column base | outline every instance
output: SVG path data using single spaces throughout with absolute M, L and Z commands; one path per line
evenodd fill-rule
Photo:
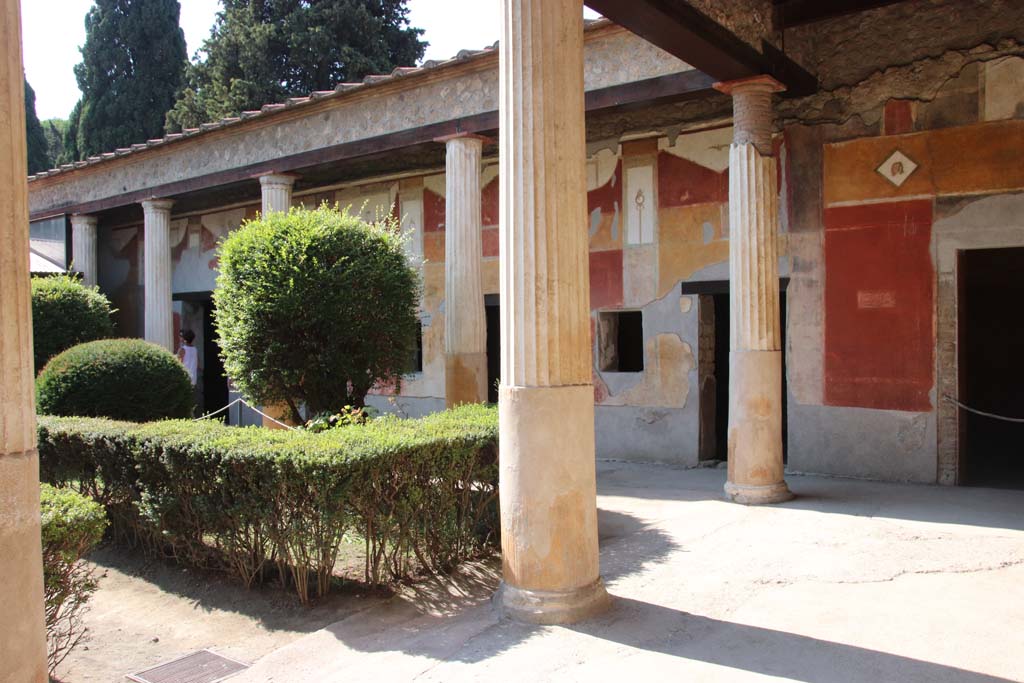
M 760 486 L 742 485 L 727 482 L 724 487 L 726 495 L 734 502 L 746 505 L 759 505 L 780 503 L 791 500 L 794 496 L 784 481 L 774 484 Z
M 611 604 L 611 599 L 605 589 L 602 579 L 598 578 L 595 582 L 582 588 L 566 592 L 528 590 L 515 587 L 503 582 L 494 596 L 503 613 L 520 622 L 544 625 L 572 624 L 595 617 L 607 610 Z

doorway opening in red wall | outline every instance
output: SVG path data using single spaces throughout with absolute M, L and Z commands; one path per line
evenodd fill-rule
M 684 282 L 681 294 L 694 296 L 698 318 L 698 345 L 699 459 L 727 461 L 728 452 L 729 362 L 730 338 L 730 306 L 729 281 Z M 784 463 L 788 458 L 788 408 L 785 352 L 782 356 L 782 434 Z M 790 279 L 780 278 L 781 349 L 786 349 L 786 288 Z
M 1009 417 L 1024 418 L 1024 312 L 1019 304 L 1024 298 L 1024 248 L 961 250 L 957 268 L 958 371 L 959 399 L 965 404 L 980 411 Z M 965 485 L 1024 489 L 1024 423 L 1007 421 L 961 410 L 959 416 L 959 445 L 960 483 Z

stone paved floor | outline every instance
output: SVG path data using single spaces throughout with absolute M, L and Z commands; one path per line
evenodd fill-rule
M 575 627 L 530 627 L 503 620 L 486 599 L 494 584 L 493 574 L 476 570 L 461 577 L 441 606 L 404 597 L 316 632 L 268 655 L 231 682 L 390 681 L 616 681 L 673 679 L 678 681 L 943 682 L 1024 681 L 1024 492 L 885 484 L 801 476 L 788 478 L 798 499 L 777 507 L 745 508 L 721 500 L 724 471 L 674 469 L 618 463 L 599 464 L 599 500 L 603 573 L 616 602 L 608 615 Z

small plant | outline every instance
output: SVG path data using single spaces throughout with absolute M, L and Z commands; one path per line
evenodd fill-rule
M 377 411 L 370 407 L 356 408 L 346 404 L 339 413 L 322 413 L 305 422 L 304 429 L 313 433 L 317 433 L 341 427 L 364 424 L 375 417 Z
M 39 371 L 53 356 L 77 344 L 113 336 L 114 328 L 111 317 L 115 310 L 111 308 L 109 300 L 94 287 L 87 287 L 71 275 L 59 275 L 50 277 L 33 277 L 31 285 L 35 373 Z
M 83 558 L 102 539 L 107 523 L 103 507 L 90 499 L 71 490 L 55 488 L 43 483 L 40 490 L 41 506 L 41 523 L 44 575 L 45 617 L 48 646 L 48 663 L 51 674 L 59 663 L 83 640 L 86 633 L 81 621 L 87 603 L 97 586 L 94 575 Z
M 193 389 L 186 370 L 174 356 L 159 346 L 137 339 L 112 339 L 91 342 L 73 347 L 55 356 L 44 368 L 36 380 L 37 409 L 41 414 L 100 417 L 137 422 L 174 418 L 190 417 L 193 409 Z

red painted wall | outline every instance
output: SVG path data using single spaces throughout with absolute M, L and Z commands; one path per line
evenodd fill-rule
M 658 186 L 659 204 L 661 208 L 707 203 L 723 203 L 728 201 L 728 170 L 720 172 L 667 152 L 661 152 L 658 156 Z
M 930 253 L 932 200 L 918 200 L 825 209 L 825 403 L 829 405 L 926 412 L 932 408 L 928 395 L 934 382 L 934 268 Z
M 589 254 L 591 309 L 623 306 L 623 250 L 594 251 Z
M 425 232 L 445 231 L 446 209 L 445 198 L 429 189 L 425 188 L 423 193 L 424 217 L 424 224 L 423 228 Z

